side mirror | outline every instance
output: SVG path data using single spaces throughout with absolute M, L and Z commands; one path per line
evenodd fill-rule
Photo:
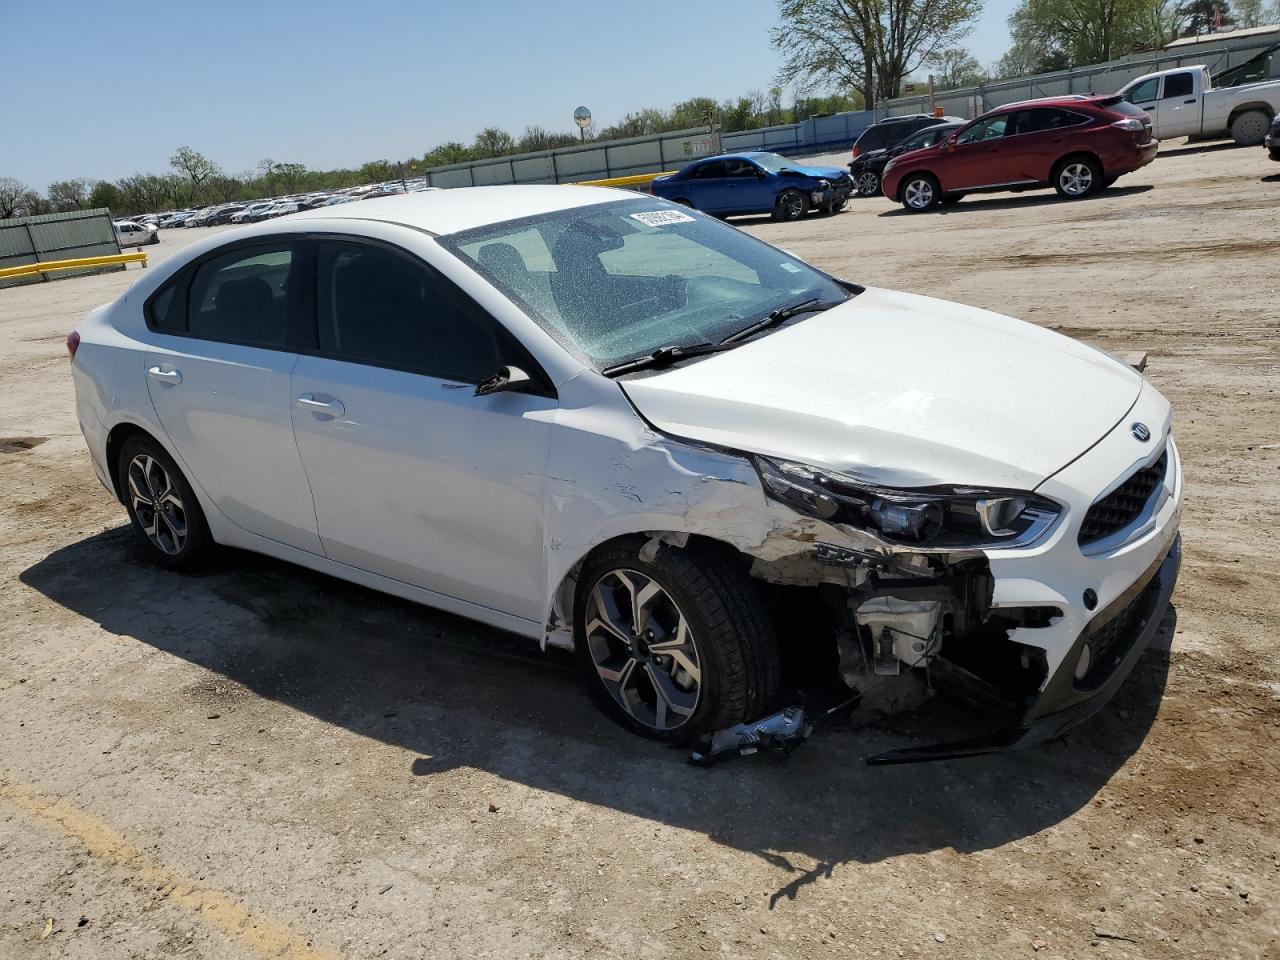
M 767 173 L 764 170 L 758 169 L 755 172 L 755 178 L 762 180 L 767 177 Z
M 957 146 L 957 142 L 958 134 L 950 134 L 947 139 L 945 146 L 948 151 L 954 151 Z
M 520 368 L 512 366 L 502 366 L 496 375 L 477 385 L 473 395 L 479 397 L 504 392 L 518 392 L 526 390 L 532 385 L 532 378 Z

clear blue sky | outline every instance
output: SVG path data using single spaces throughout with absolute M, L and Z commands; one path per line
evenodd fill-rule
M 266 158 L 324 169 L 423 153 L 444 140 L 470 141 L 481 126 L 496 125 L 517 134 L 528 124 L 572 131 L 571 111 L 585 103 L 602 126 L 633 110 L 703 95 L 722 99 L 769 85 L 778 61 L 767 40 L 777 14 L 774 0 L 740 0 L 730 5 L 692 2 L 594 5 L 568 0 L 471 0 L 467 3 L 306 0 L 121 0 L 0 0 L 6 115 L 0 137 L 0 176 L 14 176 L 43 191 L 51 181 L 78 176 L 112 179 L 135 172 L 164 172 L 173 149 L 186 143 L 235 174 Z M 1008 47 L 1007 15 L 1015 0 L 987 0 L 987 10 L 966 45 L 985 66 Z M 41 106 L 13 108 L 29 98 Z

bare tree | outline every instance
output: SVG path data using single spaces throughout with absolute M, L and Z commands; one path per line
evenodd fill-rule
M 174 155 L 170 159 L 170 165 L 176 171 L 187 177 L 191 182 L 192 186 L 198 190 L 203 183 L 220 172 L 218 166 L 188 146 L 183 146 L 178 148 Z
M 79 209 L 87 206 L 88 198 L 94 187 L 94 181 L 83 178 L 76 178 L 64 181 L 55 181 L 49 186 L 48 197 L 50 202 L 59 211 Z
M 23 197 L 30 189 L 27 185 L 13 177 L 0 177 L 0 219 L 8 219 L 16 216 Z
M 778 82 L 794 85 L 799 92 L 832 85 L 858 90 L 868 105 L 882 98 L 897 96 L 903 81 L 938 51 L 954 45 L 966 36 L 982 8 L 982 0 L 779 0 L 779 24 L 771 32 L 771 44 L 784 55 Z

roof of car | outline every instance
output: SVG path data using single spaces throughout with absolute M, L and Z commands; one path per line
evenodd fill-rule
M 497 186 L 467 187 L 396 195 L 300 212 L 290 217 L 294 222 L 307 218 L 362 220 L 398 223 L 440 235 L 453 233 L 491 224 L 599 203 L 638 197 L 635 192 L 599 187 L 564 185 L 501 185 Z
M 1059 96 L 1017 101 L 1001 105 L 992 109 L 989 114 L 1016 108 L 1039 107 L 1074 107 L 1092 105 L 1111 98 L 1107 95 L 1094 95 L 1073 94 Z

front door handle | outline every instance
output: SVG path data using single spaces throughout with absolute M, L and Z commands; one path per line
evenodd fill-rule
M 168 384 L 173 385 L 180 384 L 183 378 L 180 372 L 176 370 L 164 370 L 159 366 L 153 366 L 148 369 L 147 373 L 153 379 Z
M 1184 105 L 1193 105 L 1197 103 L 1197 100 L 1193 98 L 1194 99 L 1188 99 L 1183 102 Z
M 296 402 L 298 406 L 315 414 L 332 418 L 341 416 L 345 414 L 345 406 L 338 400 L 321 401 L 316 399 L 311 394 L 306 394 L 299 397 Z

